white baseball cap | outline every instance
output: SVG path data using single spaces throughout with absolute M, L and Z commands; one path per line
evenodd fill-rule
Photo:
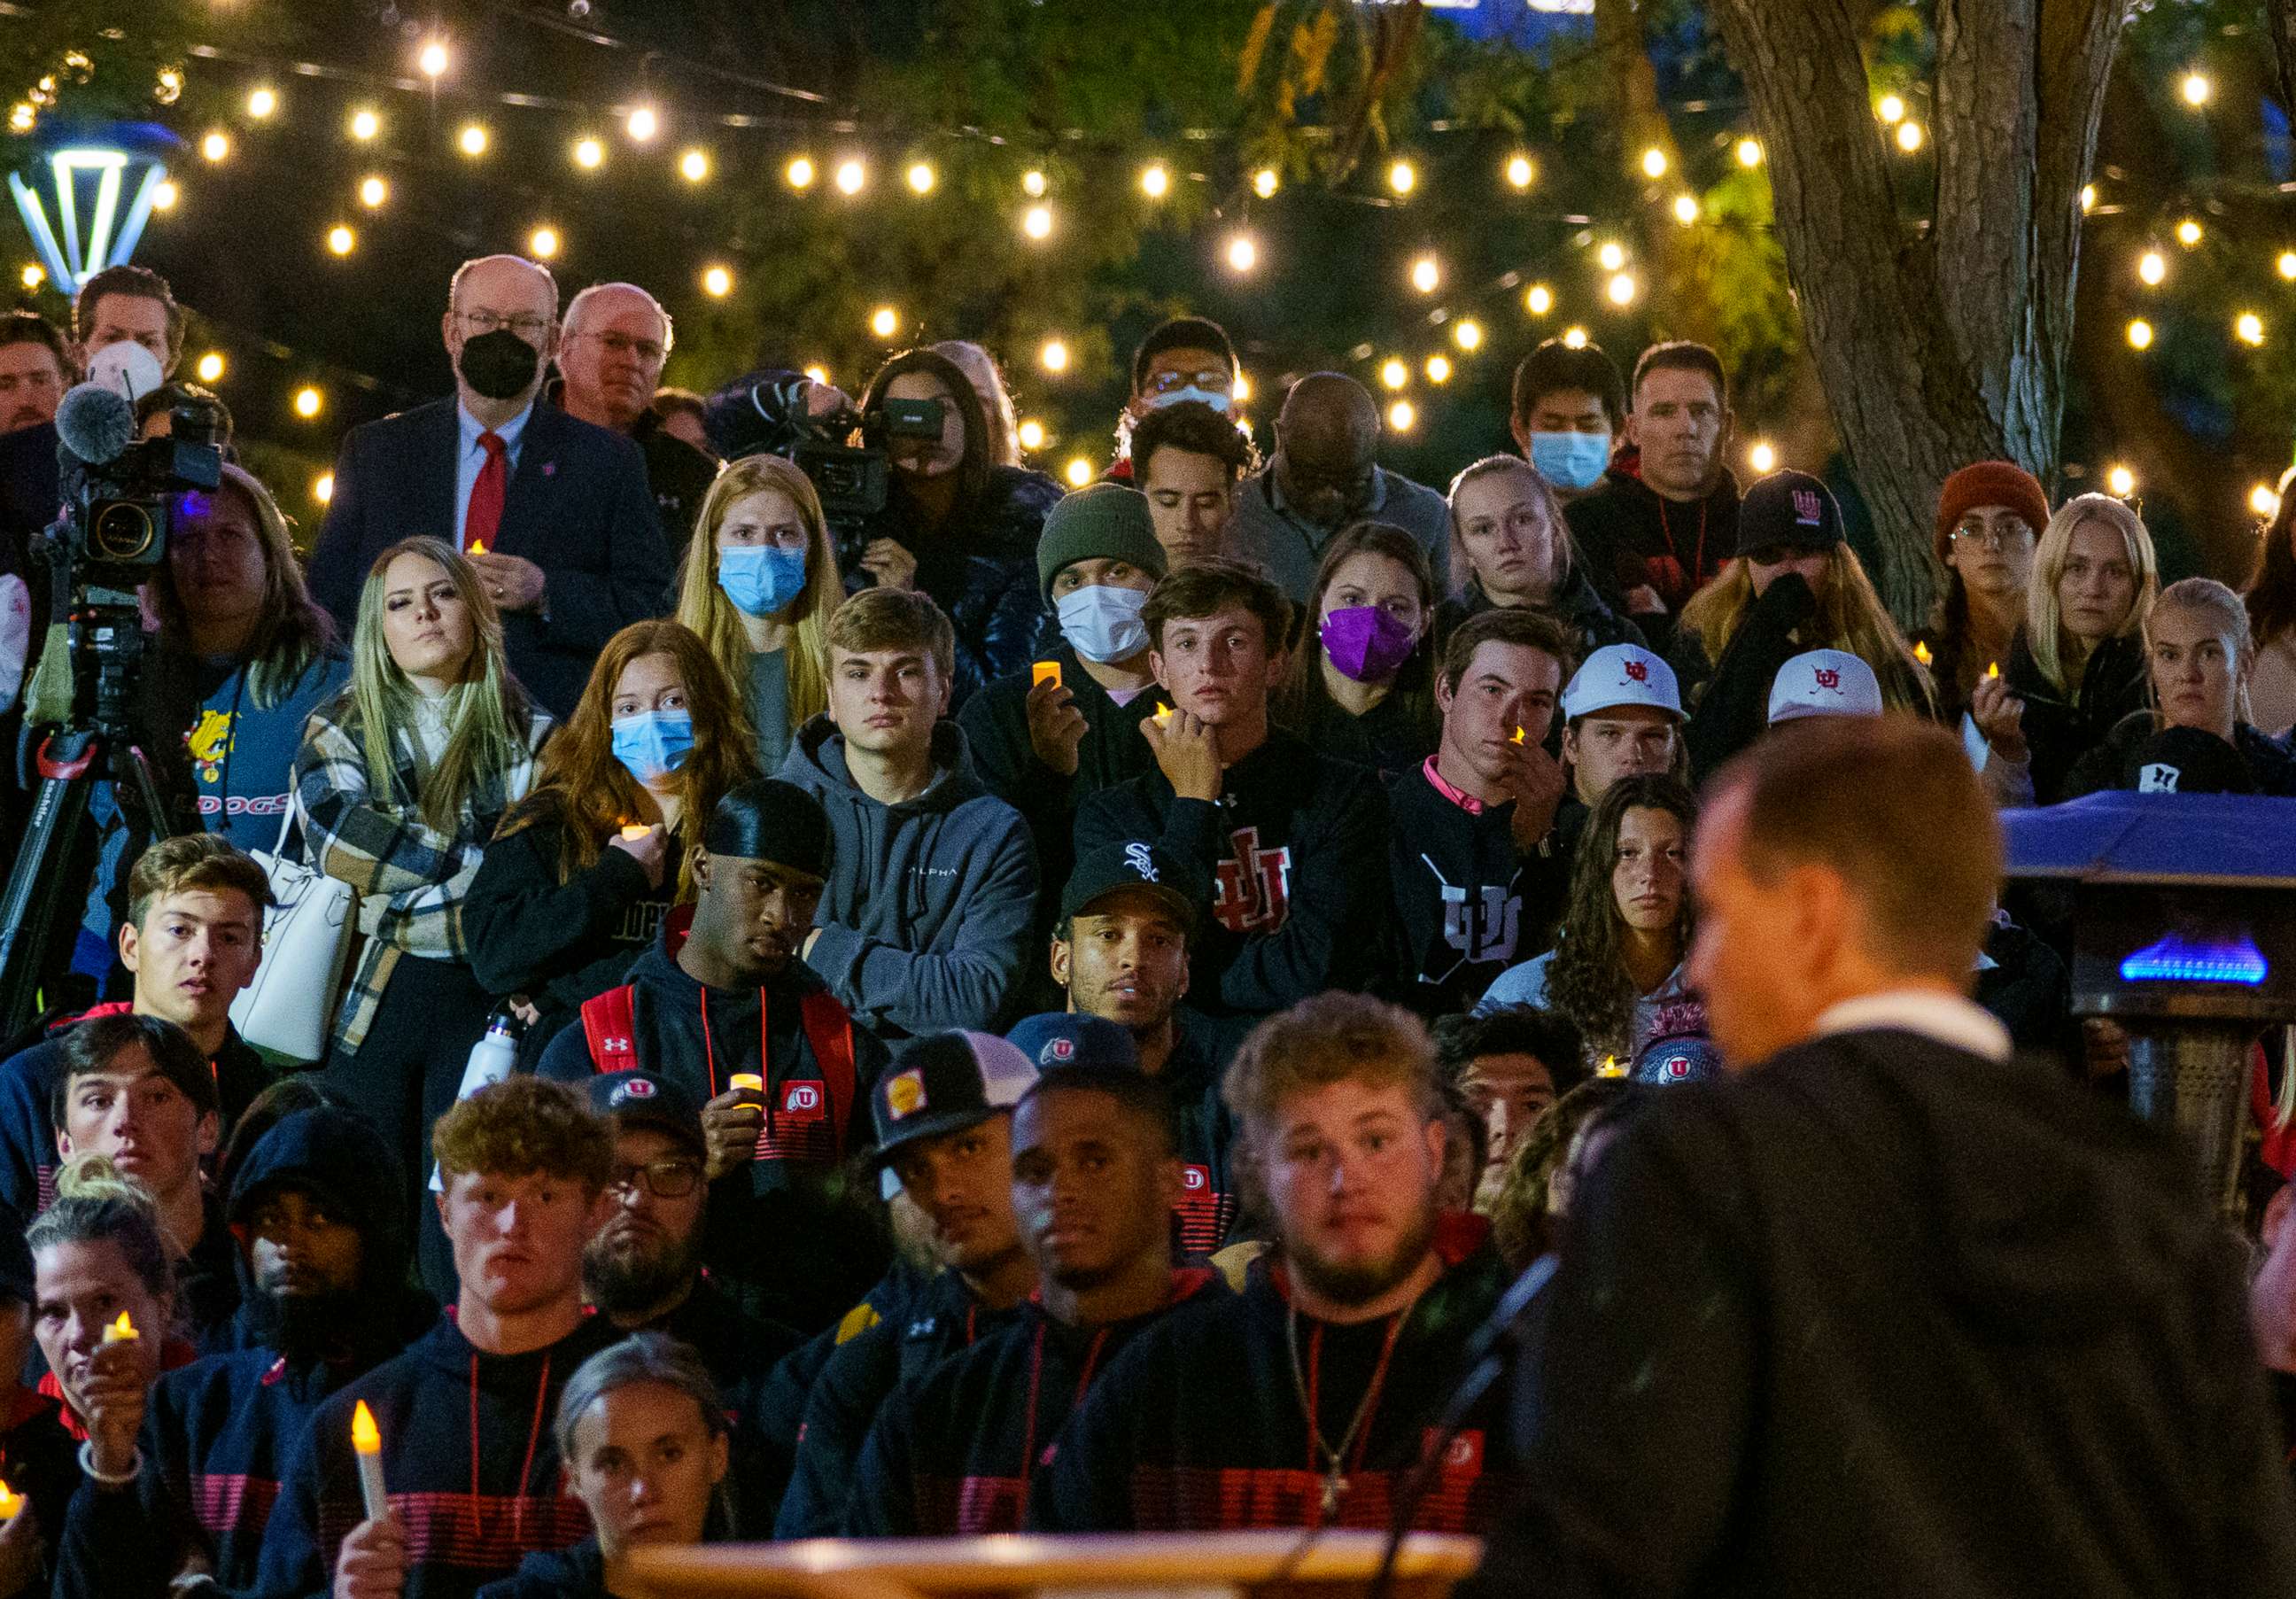
M 1820 649 L 1796 655 L 1783 665 L 1775 676 L 1769 697 L 1767 717 L 1770 725 L 1804 718 L 1824 716 L 1880 717 L 1884 709 L 1879 682 L 1871 667 L 1857 655 L 1838 650 Z
M 1564 690 L 1560 703 L 1566 720 L 1622 706 L 1645 706 L 1660 709 L 1679 718 L 1684 715 L 1676 674 L 1665 661 L 1651 651 L 1634 644 L 1613 644 L 1596 650 L 1585 660 Z

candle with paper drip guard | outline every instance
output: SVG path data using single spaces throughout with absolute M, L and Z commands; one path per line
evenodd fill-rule
M 114 1322 L 105 1327 L 102 1341 L 104 1345 L 140 1340 L 140 1332 L 133 1325 L 127 1312 L 122 1311 Z
M 362 1399 L 356 1406 L 351 1424 L 352 1443 L 359 1475 L 366 1520 L 376 1521 L 388 1514 L 390 1509 L 381 1461 L 381 1442 L 379 1429 L 369 1406 Z

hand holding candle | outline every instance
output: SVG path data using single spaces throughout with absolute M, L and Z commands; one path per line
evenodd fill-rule
M 356 1405 L 351 1425 L 352 1442 L 361 1483 L 365 1519 L 377 1521 L 389 1514 L 390 1507 L 382 1473 L 381 1456 L 381 1443 L 378 1426 L 367 1404 L 362 1399 Z
M 1057 687 L 1062 681 L 1062 668 L 1057 660 L 1039 660 L 1032 664 L 1032 686 L 1050 681 Z

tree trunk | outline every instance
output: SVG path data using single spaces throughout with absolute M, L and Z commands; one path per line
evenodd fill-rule
M 1979 459 L 2005 455 L 2048 480 L 2054 473 L 2079 247 L 2079 191 L 2089 168 L 2103 94 L 2129 0 L 1937 0 L 1938 68 L 1928 154 L 1915 161 L 1891 152 L 1872 111 L 1859 34 L 1842 0 L 1716 0 L 1712 9 L 1732 62 L 1747 85 L 1773 184 L 1779 236 L 1822 381 L 1854 472 L 1874 514 L 1884 560 L 1874 579 L 1901 622 L 1921 618 L 1936 581 L 1930 537 L 1940 485 L 1954 470 Z M 1896 184 L 1929 167 L 1936 172 L 1931 224 L 1915 228 L 1900 218 Z

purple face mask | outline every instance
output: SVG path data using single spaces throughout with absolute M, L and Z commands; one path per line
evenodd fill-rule
M 1333 610 L 1322 619 L 1319 631 L 1321 642 L 1333 667 L 1344 676 L 1359 682 L 1383 682 L 1394 676 L 1409 657 L 1416 643 L 1414 632 L 1386 611 L 1376 607 L 1349 607 Z

